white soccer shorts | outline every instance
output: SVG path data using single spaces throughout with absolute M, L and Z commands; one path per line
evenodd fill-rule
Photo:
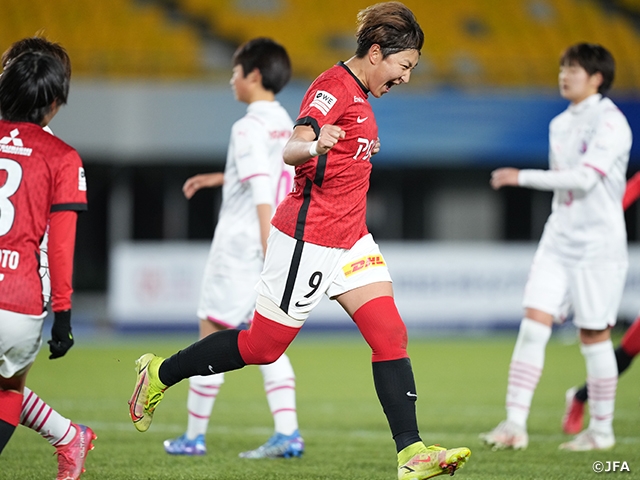
M 199 319 L 207 319 L 228 328 L 238 328 L 241 324 L 250 322 L 253 316 L 257 294 L 255 290 L 263 265 L 262 255 L 254 255 L 249 258 L 239 259 L 219 251 L 212 246 L 206 265 L 201 288 L 201 292 L 197 314 Z
M 567 266 L 557 257 L 551 254 L 536 254 L 533 262 L 525 289 L 523 304 L 524 308 L 533 308 L 553 315 L 555 320 L 559 322 L 564 321 L 570 312 L 574 313 L 573 323 L 579 328 L 595 330 L 603 330 L 616 324 L 617 316 L 624 288 L 628 266 L 626 263 L 602 263 L 583 266 Z
M 325 247 L 297 240 L 272 227 L 268 241 L 267 254 L 263 271 L 257 286 L 258 293 L 272 301 L 285 313 L 302 324 L 324 295 L 332 299 L 350 290 L 377 282 L 392 282 L 386 263 L 370 233 L 359 239 L 351 249 Z
M 0 377 L 10 378 L 24 371 L 34 362 L 42 343 L 42 331 L 44 319 L 44 315 L 34 316 L 4 310 L 0 310 Z

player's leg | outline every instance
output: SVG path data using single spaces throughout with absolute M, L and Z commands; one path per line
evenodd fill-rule
M 5 310 L 0 310 L 0 454 L 5 447 L 19 423 L 22 409 L 23 395 L 27 374 L 36 357 L 40 347 L 43 318 L 34 317 Z
M 398 475 L 400 479 L 427 478 L 446 473 L 452 473 L 463 466 L 470 454 L 469 448 L 459 448 L 447 449 L 437 446 L 425 446 L 418 432 L 415 404 L 418 396 L 410 360 L 406 351 L 407 333 L 393 300 L 390 282 L 379 282 L 341 294 L 337 299 L 353 319 L 365 339 L 372 349 L 372 369 L 375 388 L 395 442 L 398 456 Z
M 615 352 L 610 337 L 610 329 L 616 322 L 618 310 L 625 283 L 627 267 L 622 264 L 590 268 L 574 269 L 572 275 L 572 283 L 575 294 L 575 312 L 574 323 L 580 330 L 581 351 L 585 359 L 589 397 L 590 422 L 588 428 L 579 434 L 572 440 L 561 445 L 560 448 L 568 450 L 601 450 L 611 448 L 616 443 L 613 431 L 613 421 L 618 375 L 618 370 Z
M 97 438 L 92 429 L 84 425 L 75 424 L 60 414 L 43 401 L 36 393 L 25 386 L 20 419 L 21 424 L 36 431 L 52 445 L 56 448 L 56 453 L 58 460 L 58 478 L 66 478 L 73 479 L 78 478 L 84 470 L 84 466 L 88 452 L 94 448 L 92 441 Z
M 507 418 L 491 431 L 481 434 L 480 438 L 495 449 L 511 448 L 516 449 L 525 449 L 528 445 L 527 422 L 532 399 L 544 366 L 546 346 L 550 338 L 554 319 L 564 319 L 568 310 L 568 276 L 565 268 L 560 261 L 552 256 L 541 254 L 540 249 L 535 256 L 526 286 L 523 301 L 525 315 L 520 325 L 516 342 L 510 363 L 506 399 Z
M 27 368 L 9 378 L 0 376 L 0 452 L 1 454 L 13 434 L 19 423 L 23 393 L 25 379 L 29 366 Z
M 51 445 L 55 447 L 68 444 L 76 435 L 76 429 L 70 420 L 64 417 L 42 400 L 36 393 L 25 387 L 20 418 L 20 424 L 35 431 L 48 441 Z
M 371 235 L 367 235 L 358 241 L 350 250 L 345 252 L 336 268 L 338 272 L 326 294 L 337 300 L 354 321 L 372 351 L 372 369 L 375 389 L 389 425 L 396 446 L 398 465 L 398 475 L 399 479 L 428 478 L 445 473 L 452 473 L 465 464 L 471 452 L 466 447 L 449 449 L 435 446 L 426 447 L 418 432 L 415 403 L 418 395 L 411 364 L 407 351 L 407 331 L 395 304 L 390 276 L 385 261 Z
M 585 450 L 600 450 L 612 448 L 615 443 L 612 424 L 618 375 L 614 350 L 609 334 L 609 329 L 598 331 L 594 330 L 580 329 L 581 351 L 585 359 L 587 374 L 587 383 L 590 394 L 589 399 L 590 420 L 588 428 L 580 433 L 571 441 L 561 445 L 561 449 L 582 451 Z
M 202 455 L 206 453 L 206 446 L 205 437 L 213 407 L 221 386 L 224 382 L 224 373 L 206 376 L 196 376 L 189 378 L 189 388 L 187 402 L 188 421 L 186 433 L 176 438 L 165 440 L 163 444 L 165 451 L 170 454 L 183 455 Z M 211 334 L 226 329 L 220 325 L 210 321 L 200 319 L 200 339 Z
M 295 387 L 295 375 L 290 361 L 287 355 L 283 354 L 275 363 L 259 366 L 263 376 L 265 393 L 274 422 L 274 434 L 262 445 L 256 449 L 240 453 L 240 458 L 275 458 L 279 457 L 288 458 L 301 456 L 304 451 L 304 442 L 299 432 L 296 406 Z
M 584 410 L 585 404 L 588 399 L 588 387 L 586 382 L 579 388 L 573 387 L 568 390 L 566 396 L 566 408 L 562 423 L 563 431 L 568 434 L 577 434 L 583 429 Z M 619 346 L 615 349 L 615 353 L 618 375 L 620 375 L 628 369 L 635 357 L 640 351 L 640 315 L 625 333 Z
M 528 447 L 527 421 L 533 396 L 542 372 L 544 364 L 546 346 L 551 335 L 553 318 L 550 314 L 534 309 L 526 309 L 525 316 L 520 325 L 517 339 L 510 363 L 506 401 L 507 419 L 499 424 L 494 430 L 481 435 L 481 440 L 497 449 L 505 448 L 522 449 Z
M 300 327 L 292 327 L 270 319 L 260 313 L 257 307 L 250 329 L 241 331 L 233 329 L 221 331 L 208 336 L 165 359 L 150 353 L 141 356 L 136 363 L 137 380 L 130 402 L 130 416 L 138 431 L 145 431 L 149 428 L 156 408 L 162 399 L 167 388 L 185 379 L 198 375 L 206 376 L 242 368 L 248 364 L 263 364 L 272 363 L 280 357 L 298 333 Z

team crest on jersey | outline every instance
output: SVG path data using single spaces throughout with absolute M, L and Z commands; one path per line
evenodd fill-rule
M 342 267 L 343 272 L 346 278 L 358 272 L 366 270 L 370 268 L 381 266 L 385 266 L 386 264 L 382 255 L 378 254 L 379 255 L 369 255 L 356 260 Z
M 318 109 L 325 117 L 330 110 L 337 102 L 337 98 L 331 94 L 325 91 L 320 90 L 316 92 L 314 99 L 311 103 L 310 106 Z
M 86 191 L 87 189 L 86 179 L 85 172 L 83 168 L 84 167 L 79 167 L 78 172 L 78 190 L 81 191 Z
M 24 147 L 22 140 L 18 137 L 19 135 L 19 130 L 16 128 L 9 133 L 10 136 L 6 136 L 0 139 L 0 150 L 4 153 L 8 153 L 26 156 L 30 156 L 33 149 Z

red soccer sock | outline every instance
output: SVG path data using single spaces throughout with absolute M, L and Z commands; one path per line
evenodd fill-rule
M 0 390 L 0 452 L 2 452 L 20 421 L 20 415 L 22 407 L 22 402 L 23 394 L 13 391 Z
M 15 391 L 0 390 L 0 420 L 5 422 L 15 427 L 20 423 L 20 417 L 22 406 L 23 395 Z
M 621 341 L 621 345 L 624 350 L 629 356 L 634 357 L 640 352 L 640 317 L 638 317 L 625 333 Z

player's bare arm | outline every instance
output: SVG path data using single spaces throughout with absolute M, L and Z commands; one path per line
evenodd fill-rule
M 507 167 L 497 169 L 492 172 L 491 177 L 490 183 L 492 188 L 496 190 L 506 186 L 518 186 L 518 179 L 519 169 Z
M 315 132 L 311 126 L 301 125 L 295 128 L 293 133 L 283 150 L 283 160 L 289 165 L 298 166 L 319 155 L 324 155 L 336 145 L 338 141 L 345 138 L 345 132 L 339 126 L 333 125 L 325 125 L 321 128 L 317 140 L 315 138 Z
M 267 240 L 269 235 L 271 225 L 270 221 L 272 214 L 272 210 L 271 205 L 267 204 L 260 204 L 256 206 L 259 221 L 260 229 L 260 236 L 263 249 L 263 253 L 266 255 L 267 244 Z
M 189 199 L 199 190 L 203 188 L 212 188 L 221 186 L 224 182 L 224 174 L 220 172 L 200 174 L 191 177 L 185 181 L 182 190 L 186 198 Z

